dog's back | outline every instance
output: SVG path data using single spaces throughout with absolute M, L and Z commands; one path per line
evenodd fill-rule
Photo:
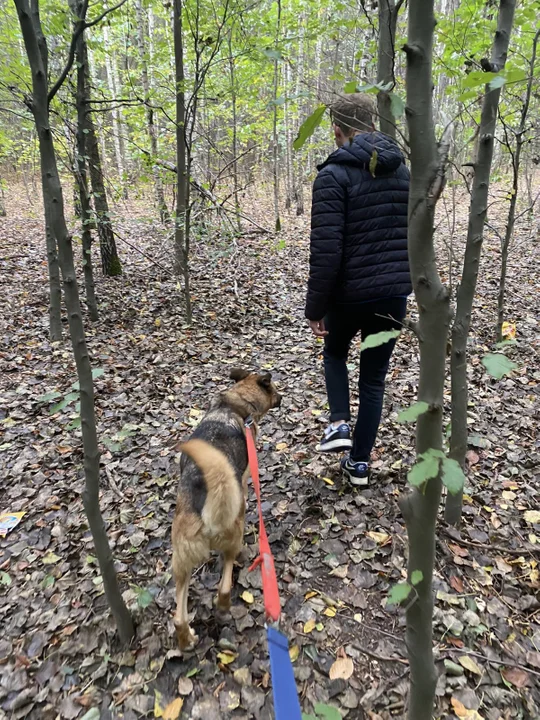
M 205 530 L 212 536 L 219 535 L 232 526 L 243 508 L 244 496 L 242 487 L 243 477 L 247 467 L 247 454 L 244 431 L 232 411 L 225 409 L 217 409 L 209 412 L 187 442 L 180 446 L 183 457 L 181 463 L 181 475 L 179 493 L 182 497 L 182 506 L 201 517 Z

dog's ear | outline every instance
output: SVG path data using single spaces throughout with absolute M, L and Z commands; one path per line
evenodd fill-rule
M 249 371 L 239 368 L 233 368 L 230 373 L 230 379 L 236 382 L 238 382 L 244 379 L 250 375 Z
M 262 388 L 266 390 L 270 390 L 271 387 L 272 377 L 271 373 L 268 372 L 258 376 L 257 382 Z

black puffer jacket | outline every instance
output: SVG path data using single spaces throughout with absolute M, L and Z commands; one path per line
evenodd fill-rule
M 332 153 L 324 163 L 318 167 L 319 172 L 314 184 L 312 205 L 310 271 L 305 316 L 311 320 L 322 320 L 330 306 L 352 309 L 367 301 L 397 296 L 407 296 L 411 291 L 407 246 L 407 216 L 409 185 L 409 174 L 398 146 L 392 139 L 378 132 L 358 134 L 353 140 Z

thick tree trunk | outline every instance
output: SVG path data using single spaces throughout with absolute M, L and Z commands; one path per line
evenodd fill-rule
M 176 99 L 176 133 L 177 155 L 176 159 L 177 175 L 177 189 L 174 244 L 175 250 L 175 267 L 176 273 L 183 276 L 184 282 L 184 295 L 186 307 L 186 321 L 191 324 L 192 312 L 190 291 L 189 250 L 187 243 L 187 214 L 189 198 L 189 180 L 186 147 L 186 125 L 185 82 L 182 25 L 182 0 L 174 0 L 173 13 L 173 27 L 175 62 Z
M 122 274 L 122 266 L 118 254 L 110 217 L 110 211 L 106 192 L 98 141 L 91 113 L 87 111 L 84 118 L 85 122 L 86 148 L 92 188 L 92 194 L 96 219 L 100 248 L 102 272 L 106 276 L 112 277 Z M 89 102 L 90 97 L 87 74 L 86 79 L 86 97 Z M 85 47 L 84 51 L 85 67 L 88 71 L 88 59 Z
M 81 425 L 83 440 L 85 487 L 83 494 L 83 503 L 88 520 L 103 581 L 105 593 L 115 619 L 121 639 L 127 644 L 134 635 L 133 621 L 122 597 L 99 503 L 99 453 L 95 419 L 93 383 L 82 318 L 70 236 L 65 221 L 62 191 L 58 171 L 52 133 L 49 126 L 48 91 L 46 64 L 41 58 L 47 57 L 47 51 L 40 47 L 41 26 L 36 1 L 34 13 L 30 14 L 28 0 L 14 0 L 18 14 L 32 76 L 33 94 L 29 103 L 34 117 L 39 143 L 44 204 L 48 207 L 48 219 L 50 230 L 56 239 L 64 287 L 64 294 L 72 345 L 80 388 Z
M 396 137 L 396 120 L 393 115 L 391 107 L 391 99 L 389 94 L 395 83 L 395 39 L 398 14 L 401 2 L 396 6 L 394 0 L 379 0 L 378 8 L 379 28 L 378 51 L 377 81 L 386 84 L 392 83 L 392 88 L 388 91 L 379 91 L 377 99 L 380 131 L 394 138 Z
M 161 221 L 164 223 L 168 222 L 170 218 L 164 195 L 163 183 L 159 167 L 156 162 L 158 155 L 158 145 L 157 132 L 154 120 L 154 111 L 151 105 L 149 76 L 148 71 L 148 66 L 146 58 L 146 50 L 145 31 L 146 23 L 142 4 L 142 0 L 137 0 L 136 4 L 137 24 L 137 35 L 139 58 L 147 121 L 147 129 L 150 145 L 150 158 L 152 166 L 152 171 L 154 183 L 154 193 L 157 208 L 159 212 Z
M 87 56 L 85 52 L 85 36 L 83 31 L 78 38 L 76 52 L 77 74 L 76 106 L 77 110 L 77 141 L 76 164 L 76 176 L 79 194 L 80 216 L 82 227 L 82 252 L 86 299 L 89 315 L 92 321 L 97 321 L 99 317 L 95 292 L 95 286 L 93 274 L 92 247 L 92 238 L 91 231 L 92 221 L 91 206 L 86 164 L 86 147 L 85 116 L 88 110 L 87 84 L 86 80 L 87 70 L 85 66 L 87 61 Z M 80 16 L 82 10 L 80 2 L 72 2 L 73 10 L 76 16 Z
M 432 62 L 434 19 L 433 0 L 410 0 L 408 38 L 405 48 L 407 59 L 407 115 L 411 154 L 411 184 L 409 202 L 409 252 L 412 282 L 419 310 L 418 334 L 420 349 L 420 370 L 418 400 L 428 403 L 429 410 L 418 418 L 415 450 L 420 454 L 430 449 L 441 450 L 443 445 L 442 418 L 446 347 L 450 319 L 449 296 L 439 277 L 433 239 L 435 205 L 442 188 L 445 159 L 437 156 L 432 107 Z M 421 571 L 423 580 L 415 586 L 416 597 L 409 602 L 406 617 L 406 639 L 410 664 L 409 720 L 431 720 L 436 684 L 436 673 L 433 656 L 432 637 L 433 596 L 432 583 L 435 552 L 435 528 L 441 493 L 441 474 L 427 481 L 423 488 L 413 488 L 400 503 L 407 527 L 409 540 L 408 577 L 410 584 L 413 571 Z
M 464 468 L 467 448 L 467 418 L 468 396 L 467 363 L 467 341 L 470 329 L 473 302 L 476 289 L 488 201 L 488 197 L 498 106 L 501 92 L 501 88 L 491 89 L 488 84 L 485 90 L 480 123 L 478 152 L 475 163 L 470 205 L 468 229 L 462 275 L 457 295 L 456 313 L 452 331 L 451 374 L 451 394 L 452 400 L 450 457 L 455 460 Z M 490 70 L 500 72 L 505 65 L 515 9 L 515 0 L 500 0 L 498 24 L 493 43 Z M 460 524 L 463 492 L 453 495 L 447 494 L 444 519 L 451 524 Z

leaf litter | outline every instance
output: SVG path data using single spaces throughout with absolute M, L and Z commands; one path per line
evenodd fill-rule
M 406 708 L 407 674 L 403 609 L 385 604 L 390 589 L 405 579 L 406 532 L 396 503 L 414 461 L 414 424 L 403 422 L 403 410 L 416 401 L 419 349 L 408 331 L 400 335 L 389 375 L 383 421 L 374 455 L 375 484 L 361 493 L 343 486 L 335 459 L 318 456 L 314 449 L 327 417 L 319 344 L 311 339 L 302 319 L 307 259 L 307 219 L 288 216 L 279 246 L 273 238 L 247 233 L 232 248 L 219 238 L 195 244 L 193 256 L 194 324 L 186 327 L 177 282 L 134 251 L 121 247 L 126 275 L 113 281 L 95 277 L 102 320 L 86 325 L 95 380 L 98 429 L 102 449 L 101 504 L 125 598 L 137 620 L 137 639 L 128 650 L 117 645 L 81 500 L 83 485 L 81 444 L 75 401 L 49 412 L 72 392 L 76 377 L 68 341 L 49 343 L 43 230 L 38 207 L 24 207 L 14 191 L 7 200 L 8 217 L 0 219 L 2 282 L 0 329 L 1 512 L 25 512 L 19 525 L 0 541 L 2 632 L 0 639 L 0 716 L 19 718 L 136 718 L 147 716 L 211 718 L 272 718 L 272 703 L 260 576 L 246 571 L 257 552 L 256 510 L 249 496 L 245 547 L 237 571 L 230 616 L 218 619 L 212 605 L 221 566 L 216 558 L 195 573 L 190 597 L 200 642 L 193 653 L 182 656 L 175 647 L 172 619 L 174 596 L 170 565 L 170 531 L 178 472 L 175 444 L 194 429 L 213 395 L 225 386 L 233 364 L 272 370 L 285 395 L 281 413 L 267 415 L 261 426 L 260 460 L 265 512 L 284 603 L 283 613 L 303 709 L 317 715 L 333 705 L 342 717 L 401 717 Z M 462 530 L 439 527 L 435 584 L 434 640 L 438 672 L 437 701 L 440 714 L 474 718 L 539 717 L 540 649 L 538 366 L 538 247 L 521 224 L 521 240 L 510 260 L 508 310 L 517 341 L 502 352 L 517 367 L 498 381 L 488 375 L 480 359 L 496 347 L 492 339 L 498 260 L 496 239 L 487 235 L 471 342 L 470 444 Z M 148 220 L 153 211 L 140 200 L 117 223 L 120 234 L 167 266 L 170 260 L 159 226 Z M 466 224 L 466 202 L 458 210 L 458 246 Z M 358 368 L 359 347 L 348 362 Z M 263 197 L 253 203 L 267 213 Z

